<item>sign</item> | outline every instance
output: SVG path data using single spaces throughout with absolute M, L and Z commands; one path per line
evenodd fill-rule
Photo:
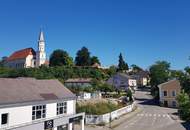
M 49 121 L 45 121 L 44 124 L 44 129 L 52 129 L 54 127 L 54 123 L 53 120 L 47 120 Z
M 77 122 L 83 119 L 83 116 L 77 116 L 79 117 L 74 117 L 69 119 L 69 123 Z

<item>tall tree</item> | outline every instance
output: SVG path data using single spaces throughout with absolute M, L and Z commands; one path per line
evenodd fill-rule
M 122 54 L 120 52 L 119 59 L 118 69 L 119 71 L 128 70 L 128 68 L 129 70 L 128 65 L 124 60 Z
M 94 63 L 98 63 L 100 65 L 102 64 L 100 62 L 98 58 L 99 57 L 93 56 L 91 58 L 91 65 L 96 64 Z
M 59 49 L 58 49 L 54 51 L 53 52 L 50 57 L 50 66 L 64 66 L 62 65 L 67 66 L 72 66 L 73 65 L 73 61 L 72 57 L 70 57 L 68 53 L 66 51 Z
M 170 73 L 170 63 L 169 63 L 165 61 L 158 61 L 153 65 L 151 66 L 149 72 L 150 70 L 150 76 L 151 82 L 150 80 L 151 87 L 151 89 L 152 95 L 154 95 L 157 99 L 159 95 L 158 90 L 158 85 L 167 81 L 168 81 Z
M 77 55 L 75 59 L 75 64 L 78 66 L 90 66 L 91 64 L 90 63 L 91 61 L 90 54 L 89 50 L 85 47 L 82 47 L 81 50 L 80 49 L 77 53 Z

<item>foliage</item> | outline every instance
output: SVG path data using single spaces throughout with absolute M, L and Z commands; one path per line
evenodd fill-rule
M 50 57 L 50 66 L 64 66 L 62 65 L 67 66 L 72 66 L 73 65 L 73 61 L 72 57 L 70 57 L 68 53 L 65 51 L 59 49 L 54 51 L 53 52 Z
M 94 63 L 98 63 L 100 66 L 101 64 L 97 56 L 92 56 L 91 59 L 91 65 L 96 64 Z
M 90 61 L 91 62 L 90 54 L 89 50 L 85 47 L 82 47 L 81 50 L 80 49 L 77 53 L 77 55 L 75 59 L 75 64 L 78 66 L 90 66 L 91 65 Z
M 184 120 L 190 121 L 190 99 L 188 94 L 183 91 L 181 91 L 183 92 L 178 95 L 177 99 L 179 103 L 179 111 L 180 117 Z
M 151 66 L 149 72 L 150 70 L 150 77 L 151 81 L 150 79 L 151 89 L 152 95 L 156 97 L 154 98 L 158 98 L 159 95 L 158 90 L 158 85 L 167 81 L 168 81 L 170 72 L 170 63 L 169 63 L 165 61 L 158 61 L 153 65 Z
M 130 89 L 129 88 L 126 92 L 127 96 L 129 99 L 129 101 L 133 101 L 132 93 Z
M 138 73 L 139 72 L 144 70 L 140 67 L 134 64 L 131 65 L 131 66 L 134 73 Z
M 85 105 L 78 105 L 77 103 L 77 109 L 76 107 L 77 113 L 84 112 L 86 112 L 84 113 L 91 115 L 89 114 L 96 115 L 100 115 L 104 114 L 109 113 L 122 107 L 122 105 L 119 105 L 108 102 L 109 103 L 105 102 L 101 102 L 92 104 L 89 103 Z
M 71 78 L 91 78 L 99 80 L 103 80 L 108 78 L 108 76 L 106 73 L 99 69 L 94 68 L 80 67 L 59 66 L 51 67 L 46 67 L 44 66 L 40 68 L 32 68 L 18 69 L 0 68 L 0 77 L 12 78 L 21 77 L 33 77 L 39 79 L 60 79 L 63 83 L 65 79 Z
M 128 65 L 124 60 L 122 54 L 120 52 L 119 58 L 118 71 L 121 71 L 128 70 Z
M 117 73 L 117 67 L 115 66 L 110 66 L 109 69 L 106 70 L 108 75 L 111 76 Z

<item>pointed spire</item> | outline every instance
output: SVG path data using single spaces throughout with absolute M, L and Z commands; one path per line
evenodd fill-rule
M 44 35 L 42 30 L 40 30 L 39 41 L 44 41 Z

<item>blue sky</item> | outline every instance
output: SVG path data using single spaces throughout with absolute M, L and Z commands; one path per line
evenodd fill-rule
M 190 64 L 188 58 L 190 54 L 190 1 L 186 0 L 29 0 L 0 0 L 0 57 L 9 55 L 16 50 L 29 47 L 37 48 L 37 40 L 41 26 L 44 30 L 46 42 L 46 49 L 49 56 L 52 52 L 52 51 L 59 48 L 68 51 L 71 56 L 75 57 L 76 52 L 83 46 L 88 47 L 92 55 L 98 56 L 104 66 L 115 64 L 118 62 L 118 56 L 121 51 L 128 64 L 136 64 L 144 68 L 146 68 L 158 60 L 165 60 L 170 61 L 173 69 L 182 69 Z

